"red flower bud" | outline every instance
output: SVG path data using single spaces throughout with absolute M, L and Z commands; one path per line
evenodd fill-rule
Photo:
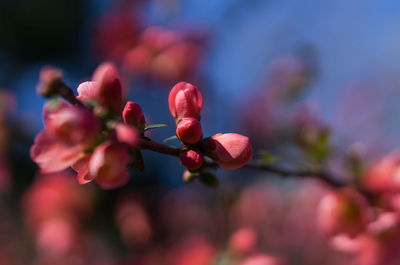
M 128 101 L 125 106 L 123 112 L 123 119 L 125 123 L 131 125 L 135 127 L 141 132 L 143 132 L 146 124 L 145 118 L 143 112 L 141 108 L 137 103 L 130 101 Z
M 370 216 L 367 203 L 363 197 L 355 191 L 350 189 L 342 189 L 342 190 L 325 195 L 320 202 L 317 211 L 317 222 L 322 232 L 329 236 L 332 236 L 337 234 L 344 233 L 353 238 L 365 229 L 369 220 Z
M 122 111 L 121 110 L 125 92 L 117 69 L 112 63 L 106 62 L 97 67 L 95 71 L 93 76 L 93 80 L 95 83 L 95 89 L 94 98 L 100 105 L 105 107 L 112 111 L 113 113 L 118 114 Z
M 169 108 L 172 115 L 177 119 L 186 117 L 190 117 L 194 118 L 198 120 L 200 119 L 200 113 L 202 105 L 202 96 L 198 88 L 188 83 L 184 82 L 180 82 L 173 87 L 169 95 Z
M 193 150 L 189 149 L 182 152 L 179 157 L 181 162 L 187 169 L 192 170 L 196 170 L 200 168 L 203 163 L 203 156 L 201 152 L 197 150 Z
M 201 139 L 202 135 L 202 130 L 201 125 L 199 121 L 193 118 L 183 118 L 179 123 L 177 126 L 176 133 L 177 137 L 184 143 L 190 144 L 194 144 L 198 142 Z
M 240 134 L 232 133 L 222 134 L 220 133 L 213 136 L 207 140 L 207 145 L 211 147 L 207 151 L 207 155 L 217 162 L 222 168 L 229 169 L 236 169 L 241 167 L 245 165 L 251 159 L 252 155 L 252 148 L 249 141 L 249 138 Z

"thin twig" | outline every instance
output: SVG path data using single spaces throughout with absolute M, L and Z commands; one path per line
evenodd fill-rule
M 348 183 L 343 182 L 339 180 L 329 173 L 322 171 L 307 169 L 288 169 L 277 166 L 270 165 L 257 161 L 251 161 L 242 167 L 244 168 L 266 172 L 274 174 L 283 177 L 310 178 L 314 178 L 319 180 L 332 187 L 336 188 L 349 187 L 353 188 L 357 190 L 365 196 L 368 200 L 373 201 L 375 196 L 368 191 L 361 188 Z M 156 152 L 173 156 L 178 156 L 183 151 L 179 148 L 173 147 L 159 143 L 155 142 L 148 138 L 143 138 L 140 144 L 140 148 L 150 150 Z M 205 161 L 204 167 L 214 168 L 218 168 L 218 163 L 211 161 Z

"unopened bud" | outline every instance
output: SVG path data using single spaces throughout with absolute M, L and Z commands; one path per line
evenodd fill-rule
M 125 106 L 123 110 L 123 118 L 124 122 L 135 127 L 139 132 L 143 132 L 146 124 L 145 118 L 142 110 L 139 104 L 136 103 L 131 101 L 128 101 Z
M 201 139 L 202 135 L 202 130 L 201 125 L 199 121 L 193 118 L 183 118 L 179 123 L 177 126 L 176 133 L 177 137 L 184 143 L 189 144 L 195 144 Z
M 188 170 L 192 170 L 193 171 L 199 169 L 203 163 L 203 156 L 201 152 L 197 150 L 195 150 L 190 149 L 182 152 L 179 157 L 181 162 Z

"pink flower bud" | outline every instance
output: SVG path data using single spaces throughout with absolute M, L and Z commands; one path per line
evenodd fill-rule
M 106 62 L 97 67 L 95 71 L 93 76 L 93 80 L 95 83 L 95 89 L 94 98 L 100 105 L 105 107 L 112 111 L 113 113 L 118 114 L 121 112 L 122 106 L 123 101 L 125 96 L 125 92 L 117 69 L 112 63 Z
M 177 119 L 186 117 L 190 117 L 194 118 L 198 120 L 200 119 L 200 113 L 202 105 L 202 96 L 198 88 L 194 86 L 189 83 L 184 82 L 180 82 L 173 87 L 169 95 L 169 108 L 172 115 Z
M 329 236 L 336 235 L 342 233 L 346 234 L 351 237 L 354 237 L 363 231 L 364 231 L 370 218 L 370 212 L 366 201 L 360 194 L 353 190 L 349 189 L 342 189 L 342 190 L 325 195 L 320 202 L 317 211 L 317 223 L 322 232 Z
M 136 129 L 131 126 L 127 125 L 128 124 L 119 123 L 115 128 L 117 141 L 121 143 L 126 144 L 131 147 L 134 148 L 138 146 L 140 138 L 140 134 L 139 133 Z
M 203 156 L 201 152 L 197 150 L 195 150 L 190 149 L 182 152 L 179 157 L 181 162 L 187 169 L 192 170 L 196 170 L 200 168 L 203 163 Z
M 194 144 L 201 140 L 202 134 L 202 130 L 201 125 L 199 121 L 193 118 L 183 118 L 179 123 L 177 126 L 176 133 L 177 137 L 184 143 L 189 144 Z
M 129 174 L 126 168 L 127 164 L 131 162 L 131 157 L 127 149 L 122 145 L 117 143 L 113 143 L 109 141 L 98 146 L 93 153 L 89 163 L 89 173 L 95 180 L 103 189 L 111 189 L 115 188 L 120 187 L 127 183 L 129 179 Z
M 131 101 L 128 101 L 125 106 L 123 112 L 123 119 L 125 123 L 131 125 L 135 127 L 141 132 L 143 132 L 146 124 L 145 118 L 142 110 L 139 104 L 136 103 Z
M 208 148 L 206 155 L 210 157 L 218 163 L 222 168 L 227 169 L 236 169 L 244 166 L 251 159 L 252 155 L 252 148 L 249 141 L 248 137 L 238 134 L 234 133 L 230 133 L 222 134 L 220 133 L 213 136 L 207 140 L 207 145 L 211 148 Z
M 37 87 L 37 92 L 44 97 L 51 97 L 58 94 L 59 91 L 58 91 L 60 87 L 64 85 L 62 81 L 62 72 L 60 69 L 53 67 L 49 66 L 45 66 L 40 70 L 39 79 L 39 83 Z

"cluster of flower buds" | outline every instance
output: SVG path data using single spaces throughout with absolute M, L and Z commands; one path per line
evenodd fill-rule
M 219 133 L 211 137 L 203 139 L 202 128 L 200 122 L 200 113 L 202 106 L 202 96 L 198 88 L 189 83 L 184 82 L 180 82 L 173 87 L 169 95 L 169 109 L 177 124 L 176 135 L 184 147 L 180 155 L 180 161 L 189 171 L 184 173 L 184 180 L 189 182 L 200 176 L 203 181 L 207 182 L 206 178 L 210 178 L 209 174 L 202 175 L 202 166 L 204 162 L 204 154 L 216 162 L 221 167 L 227 169 L 236 169 L 242 167 L 249 161 L 252 155 L 252 149 L 248 137 L 234 133 L 223 134 Z
M 45 129 L 38 134 L 31 149 L 31 157 L 40 167 L 43 173 L 52 173 L 72 167 L 77 173 L 77 180 L 81 185 L 95 180 L 103 189 L 117 188 L 127 183 L 129 179 L 128 166 L 140 171 L 144 169 L 143 161 L 140 150 L 145 148 L 142 143 L 152 141 L 144 136 L 146 122 L 142 109 L 136 102 L 128 101 L 123 108 L 125 97 L 125 88 L 119 76 L 117 68 L 111 63 L 103 63 L 94 71 L 93 80 L 80 84 L 77 89 L 78 94 L 77 98 L 71 89 L 64 84 L 61 71 L 50 67 L 44 68 L 41 73 L 38 91 L 44 96 L 48 97 L 61 96 L 73 105 L 59 99 L 53 99 L 44 106 L 44 117 Z M 197 88 L 188 83 L 182 82 L 174 86 L 169 95 L 169 108 L 177 123 L 176 134 L 184 146 L 179 156 L 182 163 L 191 173 L 186 174 L 186 181 L 201 172 L 204 161 L 203 155 L 208 156 L 224 169 L 237 169 L 246 164 L 252 156 L 252 149 L 247 137 L 235 133 L 217 134 L 203 140 L 201 126 L 199 121 L 202 104 L 202 96 Z M 203 182 L 215 183 L 215 178 L 210 174 L 203 174 Z
M 125 90 L 116 67 L 110 63 L 103 63 L 95 71 L 93 75 L 93 81 L 83 82 L 77 89 L 79 94 L 76 98 L 71 90 L 63 83 L 61 71 L 51 68 L 44 68 L 40 75 L 39 91 L 44 96 L 52 96 L 59 95 L 77 104 L 71 105 L 59 99 L 50 100 L 44 107 L 44 117 L 45 129 L 36 136 L 35 142 L 31 149 L 31 157 L 40 167 L 43 173 L 52 173 L 71 167 L 78 172 L 77 179 L 80 184 L 84 184 L 94 180 L 104 189 L 116 188 L 125 184 L 129 179 L 129 174 L 126 168 L 135 158 L 140 160 L 140 153 L 133 151 L 137 146 L 145 125 L 145 119 L 139 104 L 128 101 L 122 111 L 125 95 Z

